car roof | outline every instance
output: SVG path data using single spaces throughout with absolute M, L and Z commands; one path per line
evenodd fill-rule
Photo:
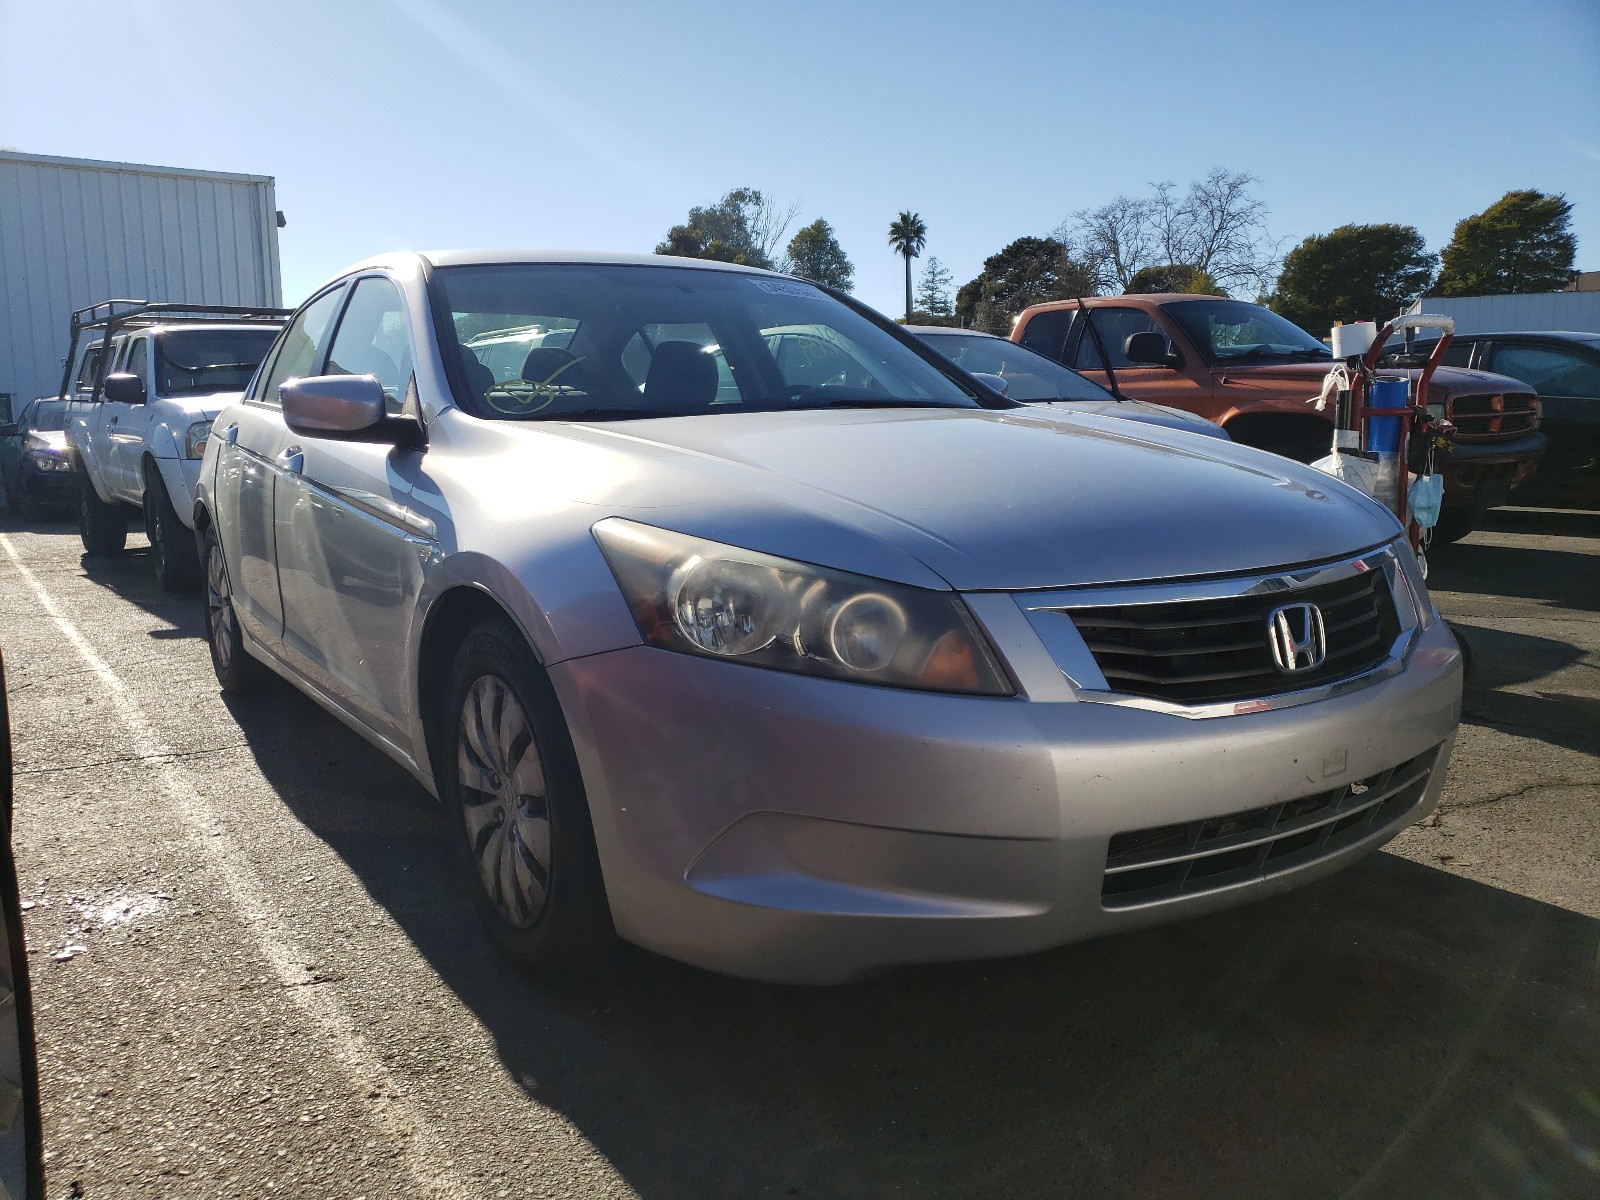
M 1537 331 L 1517 330 L 1490 332 L 1479 332 L 1457 335 L 1457 340 L 1469 338 L 1517 338 L 1540 339 L 1559 342 L 1576 342 L 1588 345 L 1600 345 L 1600 333 L 1576 331 L 1541 330 Z
M 545 248 L 483 248 L 479 249 L 447 249 L 420 251 L 394 251 L 373 256 L 338 273 L 337 278 L 359 270 L 394 265 L 398 262 L 420 260 L 434 266 L 445 266 L 546 263 L 684 267 L 772 275 L 777 273 L 743 265 L 713 260 L 652 254 L 597 251 L 580 251 Z
M 903 325 L 905 330 L 914 334 L 951 334 L 993 338 L 997 340 L 1006 340 L 988 332 L 976 329 L 946 326 L 916 325 Z

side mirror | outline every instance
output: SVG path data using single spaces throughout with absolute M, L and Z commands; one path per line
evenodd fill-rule
M 374 376 L 334 375 L 294 379 L 282 385 L 279 394 L 286 423 L 292 431 L 309 436 L 338 439 L 357 437 L 371 432 L 385 421 L 386 412 L 384 392 Z
M 1181 365 L 1183 358 L 1170 350 L 1168 341 L 1160 332 L 1145 331 L 1129 335 L 1125 341 L 1124 352 L 1127 359 L 1135 364 L 1173 367 Z
M 129 404 L 144 404 L 147 398 L 144 382 L 139 376 L 129 373 L 113 373 L 107 377 L 103 390 L 104 399 L 114 402 Z
M 1002 395 L 1008 395 L 1009 383 L 1005 378 L 997 374 L 986 372 L 971 372 L 972 376 Z

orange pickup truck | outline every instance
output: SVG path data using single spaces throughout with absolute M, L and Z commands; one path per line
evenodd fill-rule
M 1191 411 L 1221 424 L 1234 440 L 1308 462 L 1329 453 L 1332 412 L 1320 412 L 1313 406 L 1334 359 L 1326 345 L 1274 312 L 1256 304 L 1212 296 L 1172 294 L 1084 298 L 1121 390 L 1128 396 Z M 1429 384 L 1429 406 L 1454 423 L 1458 432 L 1455 450 L 1443 464 L 1444 506 L 1434 540 L 1453 541 L 1472 531 L 1488 508 L 1505 503 L 1513 491 L 1532 477 L 1545 448 L 1537 394 L 1518 380 L 1485 372 L 1440 367 Z M 1017 319 L 1010 339 L 1103 382 L 1107 374 L 1094 338 L 1086 330 L 1077 299 L 1030 306 Z M 1382 369 L 1383 376 L 1401 377 L 1416 368 Z

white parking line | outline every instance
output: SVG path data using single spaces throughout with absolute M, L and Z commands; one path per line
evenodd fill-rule
M 173 802 L 190 843 L 217 870 L 242 920 L 290 997 L 314 1020 L 352 1081 L 354 1095 L 370 1109 L 396 1145 L 414 1180 L 438 1197 L 467 1196 L 471 1190 L 444 1165 L 452 1158 L 407 1096 L 403 1084 L 383 1066 L 377 1052 L 357 1030 L 331 987 L 307 987 L 303 965 L 310 957 L 296 946 L 291 923 L 277 908 L 269 892 L 191 779 L 191 774 L 173 748 L 164 744 L 126 684 L 97 652 L 21 558 L 9 537 L 0 533 L 0 545 L 36 595 L 43 610 L 100 681 L 129 737 L 130 747 L 139 757 L 157 761 L 152 764 L 162 791 Z

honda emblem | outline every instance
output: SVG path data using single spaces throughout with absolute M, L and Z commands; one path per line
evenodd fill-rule
M 1326 639 L 1323 615 L 1317 606 L 1305 602 L 1277 607 L 1268 616 L 1268 640 L 1275 665 L 1280 672 L 1291 674 L 1312 670 L 1322 665 L 1326 657 Z

